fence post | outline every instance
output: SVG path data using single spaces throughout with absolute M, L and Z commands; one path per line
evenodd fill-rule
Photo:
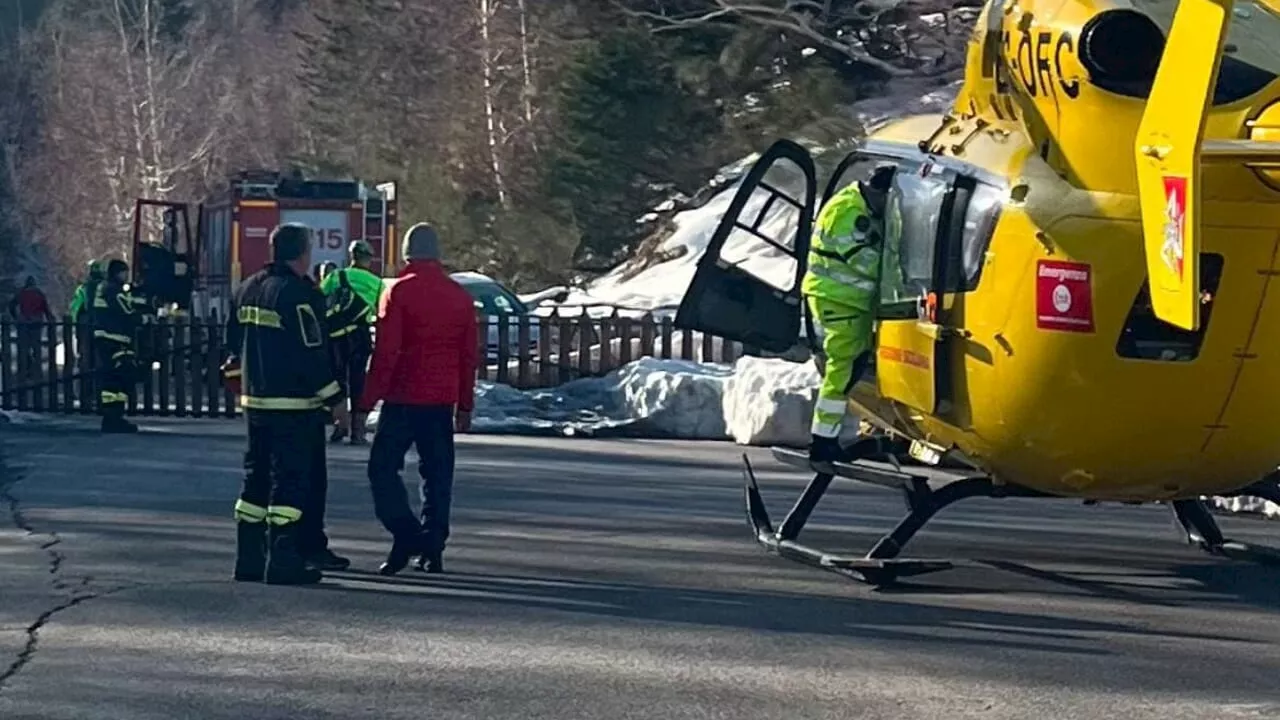
M 22 380 L 22 385 L 30 394 L 30 408 L 37 413 L 44 410 L 44 399 L 40 379 L 43 375 L 41 357 L 42 334 L 39 327 L 32 323 L 27 323 L 19 321 L 17 325 L 21 358 L 23 362 L 21 370 Z
M 48 389 L 48 400 L 47 407 L 49 411 L 56 412 L 59 408 L 59 391 L 60 385 L 57 358 L 57 344 L 58 335 L 55 321 L 49 321 L 42 324 L 39 335 L 43 337 L 45 351 L 47 355 L 47 364 L 44 374 Z
M 531 335 L 530 318 L 528 314 L 523 314 L 518 317 L 517 323 L 517 336 L 519 347 L 517 361 L 517 370 L 516 387 L 524 389 L 530 385 L 530 363 L 532 351 L 531 344 Z
M 614 369 L 612 348 L 613 334 L 613 322 L 611 317 L 605 316 L 599 319 L 600 348 L 598 362 L 594 371 L 599 375 L 603 375 Z M 612 311 L 616 314 L 617 310 Z
M 156 322 L 147 322 L 141 325 L 136 335 L 136 345 L 138 352 L 138 361 L 142 385 L 142 391 L 141 414 L 149 416 L 155 414 L 155 362 L 159 352 L 159 346 L 157 338 L 158 317 Z
M 201 416 L 200 401 L 191 402 L 192 390 L 196 383 L 190 382 L 193 363 L 191 348 L 192 338 L 196 336 L 196 329 L 192 327 L 191 319 L 179 317 L 173 328 L 174 361 L 178 366 L 173 375 L 174 415 L 184 419 L 188 415 Z
M 74 327 L 65 315 L 60 324 L 63 353 L 62 373 L 63 395 L 62 412 L 69 414 L 73 413 L 75 409 L 76 396 L 74 379 L 77 360 L 75 344 Z
M 0 380 L 3 384 L 3 409 L 13 409 L 16 402 L 13 379 L 11 369 L 11 362 L 13 358 L 13 345 L 10 335 L 12 326 L 6 319 L 0 322 L 0 358 L 2 362 L 0 366 Z
M 579 321 L 578 348 L 579 352 L 578 363 L 578 378 L 591 376 L 591 341 L 594 334 L 590 318 L 584 309 Z
M 661 359 L 673 359 L 673 333 L 674 329 L 672 319 L 668 316 L 664 316 L 661 321 Z
M 632 346 L 631 319 L 618 315 L 617 320 L 617 325 L 619 340 L 618 366 L 621 367 L 630 363 L 633 359 Z
M 497 317 L 497 356 L 496 383 L 510 385 L 509 369 L 510 359 L 510 328 L 509 324 L 510 316 L 507 312 L 500 312 Z
M 655 324 L 652 312 L 647 312 L 640 320 L 640 351 L 642 356 L 647 356 L 654 357 L 659 354 L 655 345 Z
M 693 331 L 688 328 L 682 329 L 681 340 L 681 350 L 680 355 L 683 360 L 694 361 L 694 346 Z
M 572 359 L 575 339 L 574 324 L 566 317 L 559 314 L 558 309 L 554 315 L 557 328 L 557 336 L 559 340 L 559 351 L 556 372 L 556 384 L 561 385 L 573 379 L 572 368 L 573 368 Z
M 171 316 L 160 319 L 155 330 L 155 335 L 159 368 L 157 374 L 157 405 L 156 412 L 163 417 L 171 414 L 171 401 L 172 397 L 170 379 L 175 372 L 181 373 L 181 365 L 179 351 L 174 340 L 174 325 L 177 319 Z
M 550 349 L 552 334 L 554 330 L 549 316 L 538 316 L 539 337 L 538 346 L 538 387 L 548 387 L 551 383 L 550 360 Z

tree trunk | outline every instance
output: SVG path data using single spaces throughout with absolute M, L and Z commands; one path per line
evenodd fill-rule
M 486 118 L 487 140 L 493 182 L 500 206 L 505 208 L 509 205 L 503 174 L 495 102 L 495 55 L 490 32 L 490 27 L 494 7 L 499 0 L 480 0 L 481 40 L 481 54 L 484 110 Z

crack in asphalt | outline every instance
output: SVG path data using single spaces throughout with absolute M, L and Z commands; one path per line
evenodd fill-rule
M 40 631 L 59 613 L 85 602 L 125 589 L 121 587 L 108 590 L 98 590 L 91 587 L 94 577 L 86 575 L 73 579 L 64 575 L 62 568 L 67 556 L 58 548 L 62 540 L 56 531 L 40 532 L 29 520 L 23 510 L 20 498 L 14 494 L 14 489 L 25 477 L 25 472 L 11 465 L 5 445 L 0 441 L 0 501 L 7 505 L 9 518 L 12 525 L 30 537 L 42 535 L 48 538 L 38 547 L 48 555 L 50 582 L 55 591 L 70 595 L 44 611 L 25 629 L 26 639 L 24 646 L 17 656 L 0 674 L 0 695 L 12 679 L 32 661 L 38 651 Z

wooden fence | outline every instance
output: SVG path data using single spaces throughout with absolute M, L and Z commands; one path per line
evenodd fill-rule
M 745 353 L 741 344 L 675 328 L 670 317 L 652 317 L 516 316 L 480 316 L 479 321 L 480 378 L 526 389 L 550 387 L 578 379 L 603 375 L 644 356 L 702 362 L 731 363 Z M 215 319 L 159 318 L 142 326 L 137 334 L 142 376 L 127 409 L 131 415 L 230 417 L 237 415 L 236 399 L 222 388 L 219 367 L 225 356 L 223 325 Z M 94 377 L 97 364 L 90 340 L 92 328 L 64 321 L 52 323 L 0 322 L 0 409 L 22 411 L 89 414 L 96 411 Z

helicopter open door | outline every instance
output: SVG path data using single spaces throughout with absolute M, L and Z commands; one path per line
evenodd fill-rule
M 802 320 L 800 287 L 805 271 L 816 196 L 816 169 L 812 158 L 803 147 L 786 139 L 775 142 L 748 172 L 710 240 L 674 320 L 677 327 L 706 333 L 775 353 L 785 353 L 797 344 Z

